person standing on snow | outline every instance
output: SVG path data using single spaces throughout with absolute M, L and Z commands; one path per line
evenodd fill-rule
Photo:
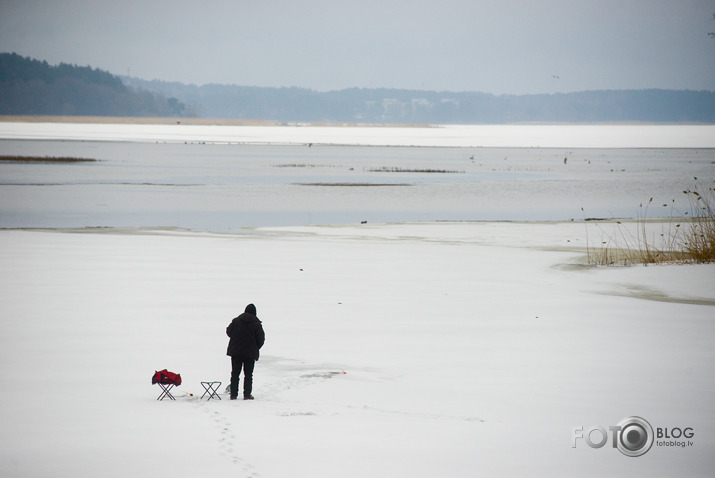
M 257 318 L 255 304 L 250 304 L 245 307 L 245 312 L 233 319 L 226 329 L 226 333 L 230 339 L 226 355 L 231 356 L 232 369 L 230 385 L 230 399 L 235 400 L 238 394 L 239 384 L 239 376 L 243 368 L 244 374 L 244 400 L 253 400 L 252 391 L 253 374 L 255 363 L 259 358 L 259 351 L 265 341 L 265 335 L 261 321 Z

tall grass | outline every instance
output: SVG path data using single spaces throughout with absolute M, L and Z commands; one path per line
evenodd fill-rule
M 696 189 L 683 191 L 689 198 L 693 216 L 682 244 L 683 249 L 693 261 L 698 263 L 715 262 L 715 188 L 711 187 L 700 193 Z
M 589 264 L 598 265 L 616 265 L 674 263 L 706 263 L 715 262 L 715 187 L 703 187 L 695 177 L 694 188 L 683 191 L 689 205 L 688 210 L 680 211 L 675 208 L 675 198 L 669 203 L 663 204 L 663 208 L 670 206 L 670 216 L 665 219 L 652 220 L 648 218 L 649 210 L 654 202 L 652 197 L 645 205 L 641 204 L 634 221 L 606 221 L 614 226 L 613 232 L 606 232 L 603 221 L 594 223 L 601 233 L 601 242 L 597 247 L 590 247 L 587 223 L 586 230 L 587 255 Z

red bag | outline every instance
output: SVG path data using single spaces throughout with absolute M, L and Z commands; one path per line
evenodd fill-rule
M 160 371 L 156 371 L 152 378 L 152 384 L 160 383 L 165 384 L 173 384 L 177 386 L 181 385 L 182 381 L 180 374 L 176 374 L 165 369 Z

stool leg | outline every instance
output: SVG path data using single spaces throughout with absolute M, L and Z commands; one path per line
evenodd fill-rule
M 164 384 L 159 383 L 159 385 L 162 391 L 157 399 L 158 400 L 163 400 L 163 397 L 166 395 L 166 391 L 163 385 Z
M 158 400 L 162 400 L 166 397 L 168 396 L 171 400 L 176 400 L 173 396 L 170 392 L 170 391 L 173 386 L 173 384 L 166 385 L 161 383 L 159 383 L 160 387 L 162 390 L 162 392 L 157 399 Z
M 218 399 L 221 400 L 221 398 L 218 394 L 217 392 L 221 384 L 221 382 L 215 382 L 212 387 L 212 395 L 213 397 Z

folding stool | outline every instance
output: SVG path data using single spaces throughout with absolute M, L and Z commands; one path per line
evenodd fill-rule
M 158 400 L 162 400 L 166 397 L 168 397 L 172 400 L 176 400 L 170 392 L 174 385 L 173 383 L 168 384 L 160 383 L 162 382 L 157 382 L 160 387 L 161 387 L 162 391 L 162 392 L 157 399 Z
M 209 395 L 207 401 L 213 398 L 221 399 L 217 392 L 222 382 L 218 381 L 208 381 L 204 382 L 202 381 L 201 383 L 205 391 L 203 395 L 199 398 L 202 399 L 207 394 Z

